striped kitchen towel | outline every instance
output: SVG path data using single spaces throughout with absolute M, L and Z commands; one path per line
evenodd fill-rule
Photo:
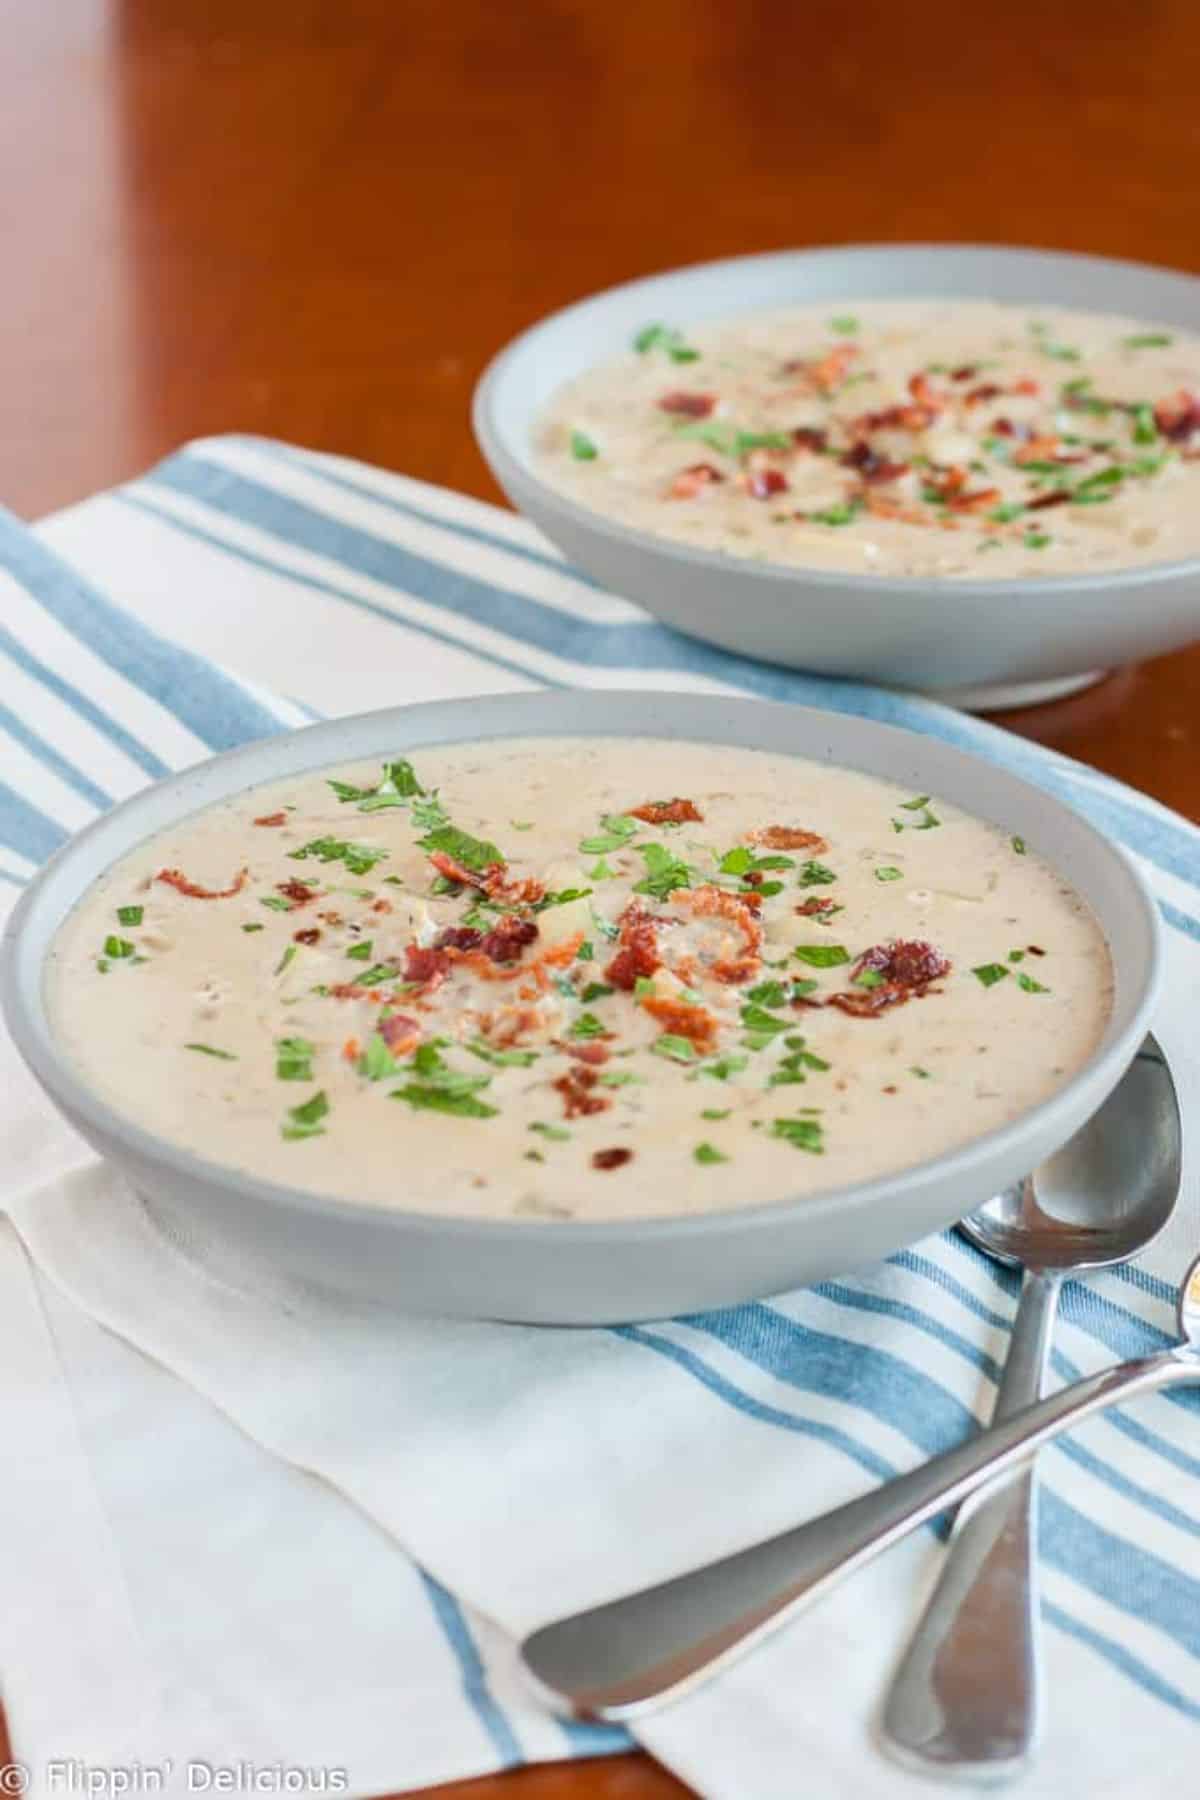
M 958 1440 L 989 1412 L 1015 1301 L 1015 1282 L 951 1233 L 909 1248 L 875 1270 L 761 1303 L 649 1326 L 574 1332 L 404 1319 L 307 1290 L 210 1237 L 173 1242 L 40 1100 L 4 1044 L 7 1103 L 0 1139 L 8 1219 L 0 1236 L 0 1419 L 16 1452 L 0 1493 L 0 1673 L 15 1744 L 39 1791 L 53 1791 L 55 1763 L 160 1767 L 167 1792 L 202 1788 L 205 1769 L 299 1769 L 307 1785 L 364 1794 L 624 1746 L 623 1733 L 561 1726 L 532 1703 L 515 1674 L 512 1640 L 535 1624 L 779 1530 Z M 1061 1380 L 1170 1341 L 1174 1283 L 1200 1236 L 1200 1176 L 1191 1126 L 1200 1116 L 1200 833 L 1158 805 L 1082 767 L 933 704 L 757 665 L 679 638 L 569 569 L 524 521 L 462 497 L 348 462 L 246 437 L 195 443 L 138 481 L 30 529 L 0 522 L 0 872 L 13 890 L 68 833 L 157 774 L 315 714 L 536 685 L 638 686 L 765 694 L 888 719 L 956 742 L 1056 792 L 1128 848 L 1150 879 L 1168 926 L 1168 982 L 1156 1026 L 1178 1078 L 1188 1131 L 1183 1204 L 1170 1232 L 1137 1267 L 1067 1285 L 1052 1368 Z M 1196 1394 L 1156 1396 L 1094 1421 L 1044 1454 L 1041 1529 L 1050 1701 L 1044 1752 L 1023 1793 L 1139 1796 L 1194 1777 L 1200 1706 L 1200 1405 Z M 937 1535 L 920 1532 L 698 1696 L 636 1726 L 637 1739 L 702 1793 L 721 1796 L 877 1797 L 926 1787 L 880 1760 L 870 1730 L 891 1664 L 938 1565 Z

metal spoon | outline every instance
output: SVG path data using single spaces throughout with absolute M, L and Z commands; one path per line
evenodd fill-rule
M 1010 1478 L 961 1511 L 940 1577 L 891 1686 L 881 1725 L 881 1743 L 897 1760 L 922 1772 L 978 1782 L 1011 1779 L 1028 1763 L 1040 1729 L 1042 1678 L 1036 1571 L 1036 1486 L 1032 1457 Z M 1122 1107 L 1104 1106 L 1086 1128 L 1028 1178 L 961 1221 L 959 1229 L 988 1255 L 1027 1270 L 992 1422 L 1000 1422 L 1039 1399 L 1061 1284 L 1065 1274 L 1113 1266 L 1139 1254 L 1160 1231 L 1171 1209 L 1174 1189 L 1155 1160 L 1177 1152 L 1179 1129 L 1173 1082 L 1158 1044 L 1149 1036 L 1118 1091 Z M 1158 1124 L 1148 1167 L 1143 1134 L 1126 1132 L 1126 1102 L 1137 1117 Z
M 1179 1346 L 1090 1375 L 882 1487 L 802 1525 L 696 1571 L 545 1626 L 524 1641 L 522 1660 L 545 1698 L 586 1718 L 624 1720 L 687 1694 L 904 1534 L 1020 1465 L 1045 1443 L 1083 1418 L 1142 1393 L 1200 1381 L 1200 1261 L 1198 1257 L 1184 1276 L 1178 1303 Z M 1106 1156 L 1119 1155 L 1117 1182 L 1129 1183 L 1130 1211 L 1146 1206 L 1164 1220 L 1178 1196 L 1181 1124 L 1165 1064 L 1138 1059 L 1077 1141 L 1081 1162 L 1097 1183 L 1109 1184 Z

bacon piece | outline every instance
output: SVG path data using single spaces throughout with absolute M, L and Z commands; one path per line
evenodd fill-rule
M 271 814 L 255 818 L 252 823 L 258 827 L 278 827 L 286 823 L 287 815 L 284 810 Z
M 328 996 L 340 1000 L 354 1000 L 364 998 L 369 998 L 373 1000 L 382 1000 L 382 995 L 379 990 L 369 989 L 359 984 L 351 982 L 334 984 L 328 988 Z
M 570 1068 L 551 1084 L 564 1100 L 564 1117 L 568 1119 L 595 1114 L 610 1107 L 612 1099 L 591 1092 L 597 1081 L 597 1075 L 593 1067 Z
M 539 935 L 538 927 L 534 921 L 507 915 L 500 918 L 492 929 L 477 939 L 477 947 L 480 953 L 496 964 L 514 963 L 520 956 L 523 948 L 534 941 Z
M 192 881 L 179 869 L 161 869 L 154 879 L 174 888 L 182 894 L 190 897 L 209 900 L 233 897 L 242 891 L 248 879 L 248 868 L 242 868 L 229 887 L 219 890 L 210 889 Z
M 797 905 L 794 910 L 798 915 L 807 917 L 818 916 L 837 910 L 839 904 L 831 899 L 811 896 L 803 902 Z
M 1001 497 L 1000 490 L 994 486 L 958 494 L 950 498 L 948 505 L 954 512 L 976 512 L 1000 502 Z
M 391 902 L 384 898 L 378 898 L 372 902 L 370 909 L 373 913 L 380 914 L 385 914 L 390 913 L 394 910 Z
M 1182 442 L 1188 439 L 1195 430 L 1200 429 L 1200 398 L 1186 389 L 1179 389 L 1176 394 L 1157 403 L 1154 408 L 1154 419 L 1160 433 L 1170 442 Z
M 671 998 L 647 996 L 640 1003 L 643 1009 L 663 1025 L 665 1031 L 689 1039 L 701 1053 L 714 1048 L 718 1023 L 715 1017 L 703 1007 Z
M 1084 455 L 1067 454 L 1062 450 L 1059 439 L 1052 435 L 1031 437 L 1014 452 L 1013 461 L 1019 466 L 1038 461 L 1052 461 L 1065 465 L 1086 460 Z
M 702 462 L 685 467 L 673 478 L 666 491 L 665 497 L 675 499 L 692 499 L 709 486 L 723 481 L 726 477 L 712 463 Z
M 747 835 L 750 842 L 776 850 L 799 849 L 811 849 L 819 853 L 829 850 L 828 842 L 818 833 L 802 828 L 775 824 L 764 828 L 751 831 Z
M 356 1062 L 360 1054 L 360 1048 L 359 1039 L 350 1036 L 343 1044 L 342 1055 L 345 1060 L 352 1062 Z
M 978 371 L 975 364 L 966 364 L 954 368 L 950 373 L 951 380 L 960 383 L 972 379 Z
M 439 986 L 448 978 L 452 965 L 452 955 L 447 948 L 420 947 L 414 943 L 405 948 L 405 981 L 419 983 L 431 990 Z
M 865 413 L 852 422 L 851 429 L 854 436 L 862 436 L 879 429 L 900 429 L 916 432 L 926 430 L 934 423 L 940 409 L 931 405 L 902 404 L 898 403 L 877 411 Z
M 947 403 L 946 398 L 938 394 L 932 385 L 927 374 L 922 371 L 910 376 L 908 383 L 908 390 L 914 402 L 922 408 L 930 411 L 935 415 L 944 409 Z
M 1041 384 L 1037 379 L 1030 377 L 1023 377 L 1014 382 L 1010 391 L 1015 395 L 1037 396 L 1041 390 Z
M 1000 416 L 992 420 L 990 430 L 992 434 L 1004 437 L 1012 437 L 1018 434 L 1012 421 L 1006 417 Z
M 762 500 L 769 499 L 774 495 L 788 490 L 790 485 L 786 477 L 780 470 L 770 467 L 749 470 L 745 478 L 746 491 L 752 497 Z
M 869 988 L 855 988 L 830 996 L 826 1004 L 852 1016 L 869 1017 L 927 992 L 931 982 L 948 973 L 951 967 L 950 960 L 928 942 L 921 940 L 892 940 L 889 944 L 871 947 L 857 959 L 850 972 L 851 983 L 868 969 L 884 977 L 880 984 Z
M 393 1056 L 402 1056 L 410 1053 L 419 1045 L 422 1035 L 421 1023 L 416 1019 L 402 1013 L 386 1012 L 378 1020 L 377 1029 L 386 1046 Z
M 322 934 L 318 927 L 310 927 L 296 931 L 293 935 L 295 942 L 309 946 L 315 945 L 320 939 Z
M 486 1013 L 480 1016 L 480 1031 L 487 1042 L 498 1047 L 506 1047 L 519 1043 L 527 1033 L 539 1033 L 546 1024 L 543 1015 L 535 1006 L 502 1006 L 494 1013 Z
M 632 991 L 638 978 L 650 977 L 662 964 L 657 939 L 657 920 L 635 903 L 631 903 L 621 915 L 618 948 L 605 970 L 606 981 L 626 991 Z
M 506 863 L 500 862 L 492 863 L 481 871 L 473 871 L 447 853 L 435 850 L 427 858 L 441 876 L 459 885 L 471 887 L 500 903 L 515 905 L 534 905 L 545 895 L 544 885 L 534 877 L 509 879 Z
M 873 449 L 865 439 L 857 439 L 839 460 L 842 465 L 854 469 L 863 481 L 870 483 L 885 482 L 895 480 L 908 471 L 909 464 L 890 460 Z
M 591 1159 L 593 1168 L 603 1171 L 612 1170 L 631 1161 L 635 1152 L 629 1147 L 613 1147 L 595 1151 Z
M 731 958 L 721 957 L 710 964 L 707 971 L 713 978 L 728 984 L 740 984 L 755 977 L 760 965 L 764 929 L 755 915 L 762 903 L 759 895 L 729 893 L 712 885 L 703 885 L 693 889 L 677 890 L 671 897 L 671 902 L 698 917 L 720 918 L 731 924 L 743 939 L 742 956 Z
M 606 1044 L 596 1039 L 578 1043 L 557 1042 L 557 1046 L 564 1054 L 588 1065 L 599 1066 L 610 1060 L 611 1053 Z M 610 1037 L 615 1034 L 609 1033 Z
M 662 395 L 657 404 L 660 409 L 668 413 L 698 419 L 706 418 L 713 412 L 717 398 L 714 394 L 682 391 L 672 391 Z
M 811 427 L 797 427 L 792 430 L 792 438 L 797 447 L 819 454 L 824 452 L 828 443 L 828 433 L 822 429 Z
M 651 824 L 694 822 L 703 822 L 703 815 L 690 799 L 676 797 L 669 801 L 651 801 L 629 811 L 629 815 Z
M 455 926 L 449 926 L 442 929 L 435 938 L 431 947 L 435 950 L 445 949 L 470 950 L 479 946 L 483 934 L 474 928 Z
M 994 383 L 983 383 L 969 390 L 964 397 L 964 404 L 969 407 L 984 403 L 1001 395 L 1004 391 L 1002 387 Z
M 277 891 L 292 902 L 293 911 L 310 903 L 318 897 L 319 890 L 300 880 L 293 878 L 285 882 L 276 884 Z
M 869 491 L 866 497 L 867 510 L 874 516 L 927 527 L 931 522 L 931 516 L 928 511 Z
M 1025 503 L 1028 510 L 1042 510 L 1066 503 L 1072 498 L 1069 491 L 1065 489 L 1059 489 L 1038 496 Z
M 456 884 L 482 888 L 484 876 L 471 871 L 447 853 L 440 851 L 430 852 L 428 860 L 443 878 Z M 500 865 L 489 865 L 489 869 Z
M 844 344 L 830 348 L 820 359 L 795 359 L 784 364 L 784 373 L 798 375 L 807 390 L 829 396 L 845 378 L 851 363 L 862 354 L 858 345 Z

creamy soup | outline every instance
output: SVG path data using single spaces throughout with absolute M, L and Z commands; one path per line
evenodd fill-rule
M 785 563 L 895 576 L 1013 577 L 1083 573 L 1200 555 L 1200 337 L 1119 317 L 956 300 L 788 309 L 687 331 L 649 324 L 622 358 L 585 373 L 560 391 L 537 429 L 538 466 L 543 476 L 574 499 L 633 526 L 710 550 Z
M 592 1219 L 704 1212 L 764 1202 L 899 1170 L 1002 1125 L 1054 1092 L 1095 1049 L 1111 1009 L 1110 959 L 1095 918 L 1031 845 L 944 802 L 859 773 L 750 750 L 648 740 L 527 740 L 423 750 L 409 760 L 323 771 L 252 791 L 186 820 L 113 867 L 64 923 L 49 962 L 48 989 L 56 1033 L 88 1082 L 112 1105 L 167 1140 L 259 1176 L 380 1206 L 504 1218 Z

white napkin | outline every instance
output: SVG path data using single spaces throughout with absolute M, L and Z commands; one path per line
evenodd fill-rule
M 360 1795 L 620 1745 L 621 1733 L 561 1727 L 528 1699 L 515 1673 L 512 1637 L 544 1619 L 687 1567 L 816 1513 L 953 1440 L 990 1410 L 1015 1288 L 952 1235 L 934 1239 L 871 1272 L 765 1304 L 650 1327 L 574 1332 L 406 1320 L 287 1282 L 201 1229 L 176 1242 L 47 1109 L 7 1049 L 0 1161 L 11 1222 L 0 1237 L 0 1417 L 17 1452 L 0 1496 L 0 1668 L 15 1746 L 41 1792 L 63 1791 L 50 1765 L 75 1755 L 93 1766 L 166 1764 L 169 1791 L 203 1791 L 204 1768 L 290 1764 Z M 519 520 L 398 478 L 244 439 L 196 445 L 130 489 L 86 503 L 39 532 L 87 579 L 187 645 L 327 711 L 549 680 L 770 690 L 903 719 L 1023 768 L 1137 844 L 1170 917 L 1168 1001 L 1156 1025 L 1175 1066 L 1187 1119 L 1200 1117 L 1198 837 L 1160 808 L 975 722 L 890 696 L 765 670 L 678 640 L 567 572 Z M 1193 1777 L 1200 1704 L 1200 1407 L 1163 1395 L 1091 1423 L 1041 1459 L 1050 1718 L 1042 1757 L 1023 1794 L 1137 1795 Z M 872 1797 L 929 1787 L 880 1759 L 870 1729 L 889 1669 L 938 1566 L 938 1542 L 922 1531 L 696 1697 L 638 1725 L 637 1738 L 704 1795 Z M 142 772 L 83 758 L 81 730 L 113 743 L 80 706 L 118 710 L 116 679 L 143 696 L 133 735 L 165 761 L 179 687 L 228 734 L 274 704 L 183 660 L 155 659 L 144 632 L 112 653 L 113 618 L 16 529 L 0 538 L 6 610 L 22 652 L 13 786 L 50 831 L 81 822 L 72 769 L 116 799 Z M 1200 1181 L 1189 1141 L 1184 1204 L 1171 1232 L 1138 1269 L 1067 1288 L 1055 1372 L 1064 1378 L 1167 1339 L 1171 1286 L 1200 1235 Z M 43 838 L 0 802 L 0 868 L 35 861 Z

